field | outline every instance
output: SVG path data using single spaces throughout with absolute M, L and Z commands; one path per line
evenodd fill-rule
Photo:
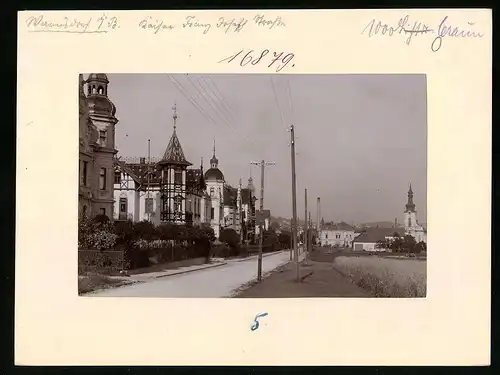
M 334 268 L 347 277 L 354 283 L 360 287 L 371 292 L 376 297 L 400 297 L 413 298 L 426 296 L 426 260 L 406 259 L 393 259 L 384 257 L 372 256 L 336 256 L 334 263 Z

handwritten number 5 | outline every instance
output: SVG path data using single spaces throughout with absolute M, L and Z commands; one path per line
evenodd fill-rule
M 267 313 L 262 313 L 255 316 L 254 323 L 251 328 L 252 331 L 254 331 L 259 328 L 259 323 L 258 319 L 261 317 L 267 316 L 269 314 Z

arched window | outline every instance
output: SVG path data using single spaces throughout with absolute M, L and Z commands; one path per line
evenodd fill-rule
M 97 91 L 99 95 L 100 93 L 101 95 L 104 94 L 104 90 L 103 86 L 99 86 Z
M 412 221 L 410 216 L 408 219 L 408 226 L 411 227 L 412 225 Z
M 214 187 L 211 187 L 210 190 L 210 196 L 213 197 L 215 193 Z
M 95 94 L 96 92 L 96 87 L 94 84 L 92 87 L 92 94 Z

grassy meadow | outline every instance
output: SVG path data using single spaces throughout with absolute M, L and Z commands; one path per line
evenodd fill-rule
M 417 298 L 426 296 L 426 286 L 427 282 L 426 267 L 426 260 L 408 259 L 399 259 L 374 256 L 339 256 L 335 258 L 334 265 L 336 269 L 349 278 L 354 283 L 360 287 L 369 291 L 376 297 Z

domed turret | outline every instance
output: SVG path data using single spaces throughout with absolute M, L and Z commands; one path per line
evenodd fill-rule
M 215 154 L 215 138 L 214 141 L 213 155 L 210 161 L 211 165 L 211 168 L 207 170 L 204 177 L 206 181 L 220 180 L 224 180 L 224 176 L 223 174 L 218 167 L 218 160 Z
M 86 81 L 87 85 L 87 98 L 89 110 L 91 114 L 103 116 L 114 117 L 116 113 L 116 107 L 110 100 L 108 97 L 108 87 L 109 81 L 106 74 L 102 73 L 91 73 Z

